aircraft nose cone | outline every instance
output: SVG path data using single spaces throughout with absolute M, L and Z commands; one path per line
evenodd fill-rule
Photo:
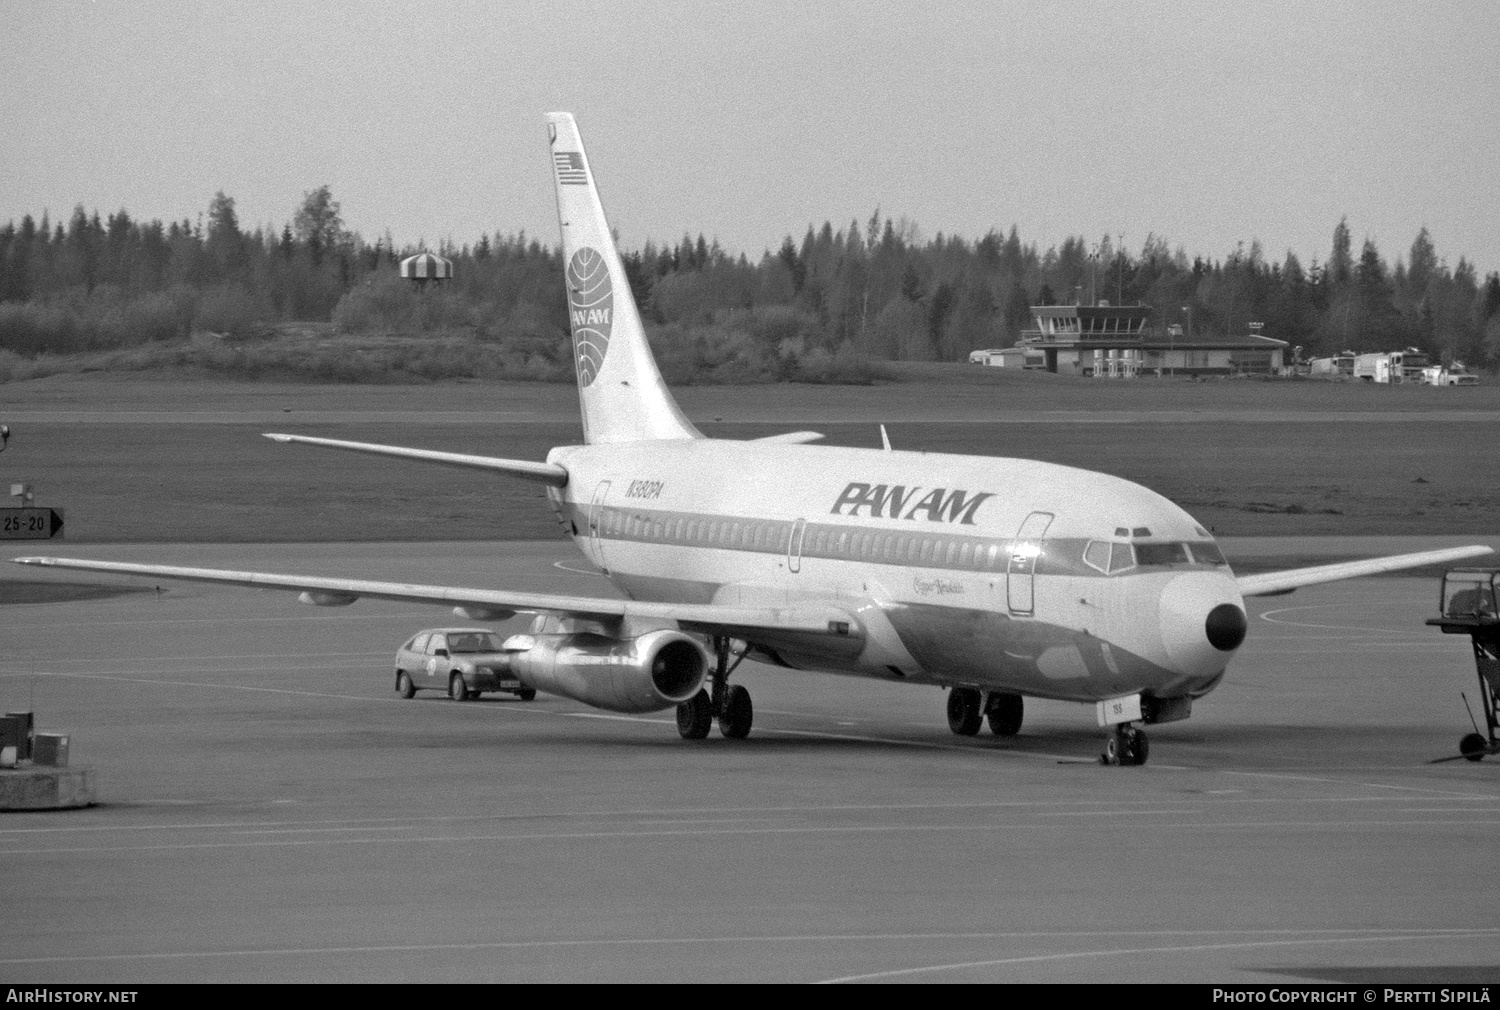
M 1222 603 L 1212 609 L 1209 613 L 1205 622 L 1206 635 L 1209 642 L 1215 649 L 1226 652 L 1236 650 L 1244 640 L 1247 630 L 1247 622 L 1244 610 L 1231 603 Z
M 1168 658 L 1168 667 L 1189 678 L 1203 678 L 1219 673 L 1234 650 L 1244 641 L 1247 625 L 1241 596 L 1232 578 L 1213 572 L 1190 572 L 1175 576 L 1162 587 L 1158 603 L 1158 617 L 1161 640 Z

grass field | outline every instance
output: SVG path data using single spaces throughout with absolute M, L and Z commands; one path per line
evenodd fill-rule
M 875 387 L 773 386 L 683 390 L 683 406 L 711 436 L 745 438 L 810 426 L 826 433 L 831 444 L 878 447 L 881 418 L 898 448 L 1034 458 L 1116 474 L 1149 486 L 1178 502 L 1221 536 L 1488 534 L 1500 531 L 1500 492 L 1495 488 L 1493 456 L 1500 441 L 1500 397 L 1491 389 L 1393 389 L 1297 383 L 1114 383 L 1007 375 L 1003 385 L 963 383 L 979 369 L 960 368 L 946 385 L 927 378 Z M 536 486 L 489 475 L 275 444 L 258 436 L 271 430 L 533 459 L 580 437 L 574 390 L 569 386 L 460 383 L 397 387 L 323 387 L 122 379 L 70 377 L 0 386 L 0 420 L 14 429 L 10 447 L 0 458 L 0 482 L 31 482 L 39 504 L 66 509 L 68 542 L 275 542 L 534 539 L 557 536 L 554 518 Z

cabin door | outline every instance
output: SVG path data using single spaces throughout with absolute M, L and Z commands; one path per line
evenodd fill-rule
M 601 527 L 604 520 L 603 512 L 606 498 L 612 481 L 606 480 L 600 482 L 595 491 L 589 513 L 589 540 L 594 562 L 607 573 L 608 569 L 604 553 Z
M 1032 615 L 1034 611 L 1034 585 L 1035 569 L 1043 548 L 1045 533 L 1055 517 L 1053 513 L 1033 512 L 1023 522 L 1011 547 L 1007 570 L 1007 590 L 1008 606 L 1011 613 L 1017 615 Z

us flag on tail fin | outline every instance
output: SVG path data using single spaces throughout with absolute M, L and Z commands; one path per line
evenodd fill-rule
M 563 185 L 587 185 L 587 176 L 582 155 L 578 152 L 554 152 L 554 157 L 559 183 Z

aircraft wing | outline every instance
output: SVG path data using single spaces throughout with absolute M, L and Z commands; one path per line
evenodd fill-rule
M 1283 594 L 1304 586 L 1477 557 L 1492 553 L 1492 548 L 1481 545 L 1468 546 L 1427 551 L 1242 576 L 1235 580 L 1241 593 L 1245 597 Z
M 847 611 L 812 601 L 776 607 L 667 603 L 607 598 L 382 582 L 365 580 L 44 557 L 25 557 L 11 559 L 19 564 L 301 592 L 303 602 L 325 606 L 341 606 L 366 598 L 463 607 L 484 613 L 484 619 L 503 619 L 519 612 L 546 612 L 595 617 L 628 617 L 675 621 L 693 631 L 765 630 L 846 636 L 859 634 L 859 625 Z
M 263 436 L 280 443 L 299 443 L 359 452 L 384 455 L 454 466 L 494 471 L 556 487 L 566 486 L 569 474 L 563 467 L 549 463 L 471 455 L 279 433 L 267 433 Z

